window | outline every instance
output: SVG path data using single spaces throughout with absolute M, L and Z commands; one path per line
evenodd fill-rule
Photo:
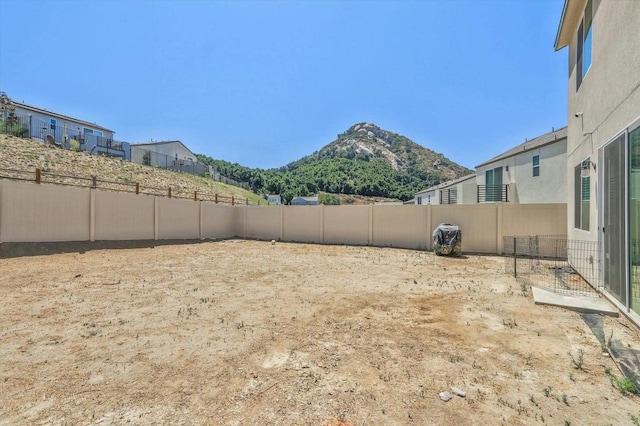
M 588 231 L 590 224 L 590 178 L 589 174 L 590 168 L 590 158 L 588 158 L 575 167 L 574 176 L 574 211 L 575 228 Z
M 423 197 L 419 196 L 417 198 L 417 204 L 420 205 L 422 204 L 422 198 Z
M 532 164 L 533 162 L 533 177 L 541 176 L 540 175 L 540 170 L 539 159 L 539 155 L 535 155 L 534 154 Z
M 585 10 L 583 18 L 578 30 L 577 41 L 577 67 L 576 72 L 577 90 L 587 74 L 590 68 L 592 61 L 592 32 L 593 11 L 592 0 L 588 0 Z
M 485 171 L 485 188 L 486 193 L 485 197 L 485 201 L 490 202 L 503 201 L 502 191 L 503 191 L 503 167 L 497 167 L 497 168 Z
M 100 137 L 104 136 L 102 135 L 104 134 L 100 131 L 95 131 L 91 129 L 85 127 L 83 131 L 85 135 L 89 134 L 90 135 L 94 135 Z

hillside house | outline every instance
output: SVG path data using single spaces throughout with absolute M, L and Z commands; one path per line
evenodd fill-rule
M 267 200 L 268 204 L 273 205 L 281 205 L 282 203 L 282 199 L 281 195 L 270 194 L 267 196 Z
M 567 142 L 567 128 L 563 127 L 524 142 L 489 160 L 476 166 L 477 202 L 546 203 L 566 203 L 566 164 Z
M 467 204 L 476 202 L 476 183 L 475 185 L 476 174 L 474 173 L 460 178 L 442 183 L 419 192 L 414 197 L 414 204 L 418 205 L 427 204 L 437 205 L 442 204 Z
M 318 205 L 318 196 L 306 197 L 297 196 L 292 199 L 290 204 L 293 205 Z
M 196 155 L 179 140 L 173 141 L 163 141 L 143 143 L 136 143 L 131 146 L 137 151 L 136 155 L 148 153 L 152 154 L 153 160 L 151 163 L 147 162 L 140 162 L 138 163 L 156 166 L 165 166 L 167 161 L 186 161 L 196 163 L 197 159 Z
M 555 51 L 568 47 L 568 112 L 566 181 L 569 239 L 592 242 L 597 251 L 592 260 L 592 268 L 597 269 L 598 279 L 592 285 L 601 286 L 605 295 L 634 321 L 640 325 L 640 41 L 638 33 L 640 26 L 640 7 L 637 1 L 593 0 L 565 0 L 555 43 Z
M 75 149 L 128 159 L 128 148 L 125 143 L 119 142 L 113 139 L 115 132 L 100 125 L 44 109 L 18 102 L 12 101 L 18 121 L 24 132 L 21 136 L 25 136 L 38 141 L 70 149 Z

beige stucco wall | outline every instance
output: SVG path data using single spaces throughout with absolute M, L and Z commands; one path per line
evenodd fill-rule
M 369 244 L 370 215 L 373 210 L 373 205 L 362 206 L 323 206 L 323 217 L 324 243 L 333 244 L 344 244 L 365 245 Z
M 561 204 L 541 205 L 484 204 L 423 206 L 409 205 L 324 206 L 226 206 L 197 201 L 176 199 L 20 182 L 0 181 L 0 241 L 10 242 L 163 239 L 227 238 L 235 236 L 268 240 L 273 239 L 296 242 L 385 246 L 415 249 L 430 249 L 433 229 L 440 223 L 455 223 L 463 229 L 463 250 L 468 252 L 501 253 L 503 235 L 539 235 L 562 234 L 566 226 L 566 206 Z
M 154 226 L 154 214 L 155 208 L 153 196 L 91 190 L 95 198 L 95 240 L 137 240 L 154 239 L 155 235 Z
M 206 203 L 202 202 L 202 238 L 228 238 L 236 236 L 235 224 L 237 213 L 236 207 L 217 204 Z
M 498 221 L 497 212 L 501 205 L 497 204 L 476 204 L 474 205 L 446 205 L 434 206 L 432 212 L 432 228 L 434 229 L 441 223 L 449 223 L 458 225 L 462 230 L 462 247 L 463 251 L 487 253 L 494 253 L 498 252 L 498 245 L 497 241 L 502 238 L 498 234 Z
M 73 241 L 90 240 L 90 193 L 88 189 L 20 182 L 5 181 L 0 181 L 0 242 L 30 242 Z
M 158 239 L 195 239 L 200 238 L 200 202 L 190 200 L 155 197 L 158 204 Z
M 576 62 L 577 38 L 577 25 L 569 49 L 568 110 L 567 114 L 568 132 L 567 160 L 568 232 L 570 239 L 598 240 L 598 213 L 596 188 L 598 188 L 598 173 L 591 173 L 591 224 L 589 232 L 574 229 L 574 167 L 588 157 L 595 163 L 599 162 L 597 150 L 610 141 L 640 116 L 640 42 L 637 29 L 640 28 L 640 8 L 637 1 L 602 0 L 594 2 L 596 8 L 593 20 L 592 64 L 580 87 L 576 90 L 577 67 Z M 583 113 L 581 117 L 574 116 L 579 112 Z
M 566 222 L 560 219 L 566 215 L 567 206 L 564 202 L 555 204 L 502 204 L 502 232 L 504 236 L 522 236 L 545 235 L 566 235 Z
M 283 241 L 306 242 L 322 243 L 321 222 L 322 205 L 316 205 L 314 206 L 283 206 L 284 225 L 283 236 Z
M 372 245 L 377 246 L 384 246 L 417 249 L 430 249 L 431 233 L 429 229 L 429 213 L 434 206 L 426 205 L 418 206 L 414 205 L 396 206 L 383 206 L 373 206 Z
M 262 207 L 258 206 L 243 206 L 238 208 L 246 211 L 246 229 L 243 236 L 249 238 L 267 240 L 280 240 L 281 236 L 282 215 L 283 207 L 279 205 L 275 206 Z

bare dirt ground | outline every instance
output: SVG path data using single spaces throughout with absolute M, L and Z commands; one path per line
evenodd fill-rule
M 534 305 L 529 290 L 504 273 L 502 257 L 441 258 L 427 252 L 363 247 L 324 246 L 232 240 L 146 248 L 103 250 L 0 259 L 0 424 L 256 424 L 366 425 L 399 424 L 569 424 L 577 425 L 632 424 L 640 415 L 640 399 L 614 388 L 605 369 L 619 376 L 616 366 L 578 314 L 561 309 Z M 640 349 L 638 332 L 623 318 L 604 318 L 604 330 Z M 467 393 L 445 402 L 438 395 L 454 386 Z M 574 366 L 581 350 L 584 354 L 580 369 Z

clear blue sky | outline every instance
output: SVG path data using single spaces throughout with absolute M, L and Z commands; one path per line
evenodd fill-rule
M 566 124 L 567 82 L 567 51 L 554 52 L 554 41 L 564 0 L 450 1 L 60 1 L 1 0 L 0 5 L 0 91 L 5 91 L 12 99 L 96 123 L 116 131 L 116 139 L 132 142 L 180 139 L 194 152 L 252 167 L 279 167 L 321 148 L 354 123 L 368 121 L 405 136 L 470 168 L 522 142 Z

